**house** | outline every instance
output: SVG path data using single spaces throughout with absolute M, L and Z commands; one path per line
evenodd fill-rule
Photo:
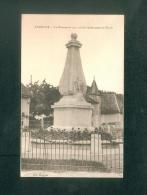
M 30 93 L 28 89 L 22 84 L 21 85 L 21 128 L 25 128 L 29 126 L 29 119 L 30 103 Z
M 91 87 L 88 87 L 86 98 L 87 101 L 92 104 L 93 108 L 92 115 L 92 126 L 94 127 L 98 127 L 103 124 L 114 124 L 119 125 L 122 129 L 123 127 L 123 97 L 121 94 L 117 94 L 113 92 L 105 92 L 98 90 L 98 88 L 95 80 L 93 80 Z

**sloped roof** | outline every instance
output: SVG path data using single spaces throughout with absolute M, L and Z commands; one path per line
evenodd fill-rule
M 101 113 L 104 114 L 111 114 L 120 113 L 120 109 L 119 107 L 117 98 L 115 93 L 104 92 L 106 93 L 101 93 Z
M 91 103 L 94 104 L 100 103 L 99 102 L 99 97 L 100 95 L 101 103 L 101 114 L 108 114 L 123 113 L 123 107 L 124 109 L 123 100 L 123 95 L 121 94 L 117 94 L 113 92 L 106 92 L 98 90 L 98 88 L 95 80 L 93 80 L 91 87 L 87 86 L 86 100 Z
M 25 87 L 22 83 L 21 85 L 21 97 L 22 97 L 26 98 L 24 97 L 30 97 L 30 93 L 27 87 Z

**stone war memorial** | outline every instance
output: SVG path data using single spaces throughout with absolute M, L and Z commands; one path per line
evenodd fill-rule
M 87 102 L 85 98 L 87 89 L 86 81 L 82 67 L 79 48 L 83 45 L 77 40 L 77 34 L 72 32 L 71 36 L 71 40 L 65 45 L 68 49 L 65 65 L 61 79 L 60 78 L 59 88 L 60 94 L 64 96 L 56 103 L 51 107 L 54 108 L 54 127 L 66 128 L 70 128 L 74 127 L 83 128 L 83 127 L 90 128 L 92 125 L 92 108 L 91 104 Z

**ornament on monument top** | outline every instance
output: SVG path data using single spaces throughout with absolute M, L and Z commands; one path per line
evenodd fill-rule
M 78 35 L 76 33 L 72 33 L 71 35 L 71 39 L 66 45 L 67 49 L 68 48 L 72 46 L 74 46 L 79 48 L 83 45 L 78 41 L 77 40 Z
M 72 41 L 73 40 L 76 40 L 78 36 L 76 33 L 72 33 L 71 36 Z

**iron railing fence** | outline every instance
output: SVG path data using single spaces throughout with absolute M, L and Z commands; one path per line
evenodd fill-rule
M 32 130 L 28 129 L 21 132 L 21 168 L 24 170 L 57 170 L 94 171 L 100 171 L 109 172 L 122 173 L 123 169 L 123 137 L 113 138 L 110 134 L 102 132 L 98 130 L 93 131 L 83 130 L 79 130 L 75 131 L 74 129 L 70 131 L 57 129 L 43 130 Z

